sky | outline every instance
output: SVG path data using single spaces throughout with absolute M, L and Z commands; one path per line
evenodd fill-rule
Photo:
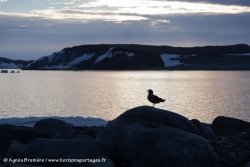
M 250 0 L 142 0 L 0 0 L 0 57 L 4 57 L 16 60 L 35 60 L 43 56 L 47 56 L 64 48 L 87 44 L 137 44 L 178 46 L 185 47 L 215 45 L 250 44 Z

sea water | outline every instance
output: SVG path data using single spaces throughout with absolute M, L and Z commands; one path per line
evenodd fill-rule
M 46 117 L 50 117 L 61 118 L 74 124 L 81 125 L 105 125 L 106 122 L 115 118 L 127 110 L 139 106 L 146 105 L 153 106 L 147 99 L 147 90 L 152 89 L 155 95 L 165 99 L 167 101 L 154 105 L 158 108 L 178 113 L 190 119 L 198 119 L 203 122 L 210 123 L 217 116 L 222 115 L 241 119 L 250 122 L 250 71 L 20 71 L 20 73 L 14 73 L 0 74 L 0 123 L 26 124 L 33 123 L 37 120 Z

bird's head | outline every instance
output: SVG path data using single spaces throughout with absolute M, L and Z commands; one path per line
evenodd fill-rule
M 153 94 L 153 92 L 150 88 L 148 91 L 148 93 Z

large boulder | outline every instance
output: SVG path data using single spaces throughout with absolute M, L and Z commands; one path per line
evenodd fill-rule
M 214 132 L 212 128 L 208 127 L 204 127 L 203 129 L 203 133 L 204 134 L 200 135 L 206 139 L 211 140 L 217 140 L 218 137 L 217 136 Z
M 93 159 L 98 156 L 105 156 L 109 157 L 110 155 L 110 149 L 109 145 L 105 142 L 101 140 L 97 139 L 70 139 L 66 140 L 60 139 L 36 139 L 31 142 L 29 150 L 29 158 L 51 159 L 58 160 L 60 161 L 56 163 L 48 162 L 49 166 L 58 167 L 70 167 L 79 166 L 80 164 L 89 163 L 88 161 L 84 162 L 80 162 L 81 160 L 88 159 Z M 66 162 L 69 160 L 76 160 L 76 162 Z
M 245 134 L 244 137 L 245 139 L 249 141 L 250 139 L 250 129 L 248 129 Z
M 43 131 L 42 131 L 28 127 L 19 126 L 9 125 L 0 125 L 0 154 L 3 154 L 7 152 L 9 146 L 11 141 L 14 140 L 18 141 L 25 144 L 29 144 L 33 139 L 38 138 L 49 138 L 50 136 L 49 134 Z
M 75 126 L 74 129 L 74 133 L 78 135 L 86 135 L 90 136 L 94 138 L 96 138 L 101 131 L 101 129 L 93 126 L 92 127 L 90 126 Z
M 250 127 L 250 123 L 239 119 L 233 118 L 223 116 L 219 116 L 215 118 L 212 123 L 212 128 L 217 135 L 235 135 L 239 133 L 240 132 L 246 132 Z
M 12 140 L 9 146 L 7 153 L 9 153 L 13 156 L 11 157 L 18 158 L 22 158 L 26 156 L 27 157 L 29 150 L 29 144 L 24 144 L 19 142 L 15 140 Z
M 56 119 L 52 118 L 46 118 L 48 119 L 43 119 L 37 122 L 36 123 L 33 127 L 33 128 L 37 129 L 42 130 L 50 134 L 51 135 L 73 135 L 73 131 L 71 125 L 61 120 Z
M 213 151 L 207 140 L 196 134 L 199 132 L 194 124 L 186 118 L 176 113 L 147 106 L 141 106 L 127 111 L 108 124 L 98 137 L 99 138 L 107 142 L 111 147 L 112 159 L 116 164 L 116 166 L 125 167 L 129 167 L 133 166 L 140 167 L 164 167 L 168 166 L 175 167 L 214 167 L 218 166 L 218 156 Z

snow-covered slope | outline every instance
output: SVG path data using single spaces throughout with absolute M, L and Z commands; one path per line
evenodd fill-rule
M 19 69 L 23 67 L 23 65 L 19 64 L 10 63 L 0 62 L 0 70 L 1 68 L 4 69 L 2 68 L 11 69 Z
M 26 66 L 26 69 L 33 69 L 50 70 L 54 69 L 59 70 L 63 70 L 82 69 L 80 64 L 89 63 L 96 64 L 100 63 L 105 59 L 111 59 L 116 57 L 125 56 L 128 58 L 134 57 L 132 56 L 136 55 L 134 53 L 123 50 L 115 49 L 115 47 L 111 47 L 107 48 L 107 46 L 104 54 L 99 54 L 100 51 L 103 53 L 104 49 L 101 50 L 100 49 L 98 53 L 87 53 L 83 51 L 79 52 L 79 50 L 72 48 L 63 49 L 62 51 L 56 52 L 51 55 L 47 56 L 44 56 L 38 59 Z M 78 54 L 83 53 L 80 55 Z
M 33 62 L 31 61 L 15 60 L 8 59 L 6 58 L 0 57 L 0 69 L 19 69 L 24 67 L 27 66 L 28 63 Z
M 53 65 L 48 65 L 40 68 L 43 69 L 59 69 L 61 70 L 74 69 L 74 66 L 78 64 L 83 61 L 88 60 L 92 57 L 94 56 L 94 52 L 93 54 L 83 54 L 83 55 L 72 60 L 67 62 L 63 62 L 59 64 L 55 65 L 51 64 Z M 52 62 L 52 58 L 50 58 L 54 55 L 50 56 L 49 57 L 49 63 L 51 63 Z

